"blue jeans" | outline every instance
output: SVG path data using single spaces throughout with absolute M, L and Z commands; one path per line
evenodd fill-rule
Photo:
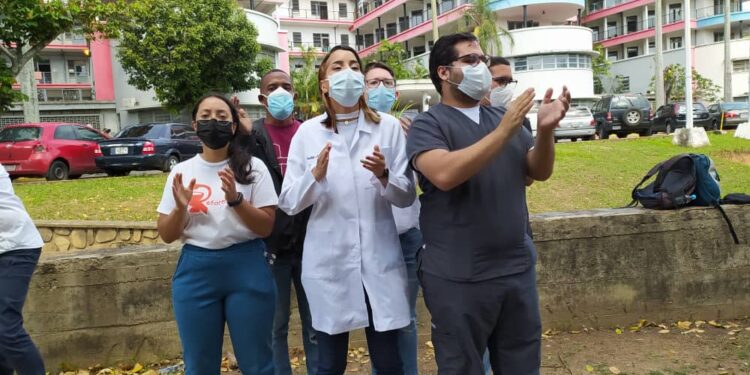
M 275 284 L 264 255 L 265 245 L 260 239 L 236 244 L 221 250 L 211 250 L 185 244 L 173 278 L 173 305 L 183 352 L 187 375 L 219 375 L 225 323 L 228 325 L 235 353 L 241 373 L 257 375 L 274 375 L 274 368 L 272 358 L 272 329 L 275 300 Z
M 14 371 L 21 375 L 45 375 L 44 363 L 38 350 L 23 327 L 22 309 L 27 295 L 31 278 L 41 253 L 41 249 L 29 249 L 27 250 L 17 250 L 0 254 L 0 375 L 13 375 Z
M 408 295 L 409 299 L 411 319 L 410 325 L 398 330 L 398 339 L 399 351 L 404 367 L 404 375 L 418 375 L 417 352 L 418 346 L 416 308 L 416 302 L 420 286 L 417 276 L 417 254 L 424 244 L 421 231 L 417 228 L 412 228 L 399 236 L 401 247 L 407 270 Z M 372 375 L 378 375 L 374 367 L 372 371 Z
M 271 267 L 272 272 L 276 282 L 277 295 L 273 328 L 273 356 L 276 375 L 292 375 L 292 370 L 290 364 L 288 344 L 288 329 L 290 317 L 291 287 L 293 282 L 297 298 L 298 309 L 302 326 L 302 334 L 308 375 L 315 375 L 317 367 L 318 349 L 315 331 L 312 327 L 310 311 L 301 281 L 301 254 L 278 256 Z

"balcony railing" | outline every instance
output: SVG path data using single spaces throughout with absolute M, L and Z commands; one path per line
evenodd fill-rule
M 39 89 L 37 90 L 39 102 L 74 102 L 93 101 L 93 90 L 89 88 L 85 89 Z
M 646 20 L 633 23 L 633 22 L 623 25 L 615 27 L 606 27 L 604 31 L 594 31 L 593 36 L 593 41 L 598 42 L 625 35 L 655 28 L 655 18 L 652 16 Z M 682 21 L 683 15 L 681 10 L 677 11 L 671 11 L 663 17 L 663 24 L 671 24 L 677 22 Z
M 52 83 L 52 73 L 50 72 L 36 72 L 38 80 L 38 83 Z
M 75 45 L 80 45 L 87 44 L 83 33 L 75 32 L 67 32 L 62 34 L 61 34 L 50 43 L 51 44 Z
M 590 2 L 589 5 L 589 12 L 594 12 L 627 2 L 629 0 L 606 0 L 602 1 L 598 1 Z
M 307 50 L 312 49 L 316 52 L 321 52 L 325 53 L 329 52 L 333 45 L 338 45 L 341 43 L 332 43 L 330 40 L 327 44 L 323 43 L 305 42 L 290 42 L 288 47 L 290 52 L 304 52 Z
M 363 16 L 374 10 L 384 4 L 390 1 L 395 1 L 393 0 L 371 0 L 369 1 L 361 2 L 358 7 L 356 17 L 358 18 Z M 442 14 L 455 8 L 461 5 L 467 4 L 473 2 L 470 0 L 437 0 L 438 10 L 438 15 Z M 421 21 L 411 24 L 411 28 L 426 21 L 431 19 L 431 10 L 421 12 L 422 17 Z M 405 16 L 408 18 L 417 18 L 410 12 Z
M 699 19 L 711 17 L 716 16 L 720 16 L 724 14 L 724 4 L 720 5 L 716 5 L 708 7 L 700 8 L 696 9 L 696 18 Z M 742 11 L 742 3 L 730 3 L 731 13 Z
M 299 19 L 322 20 L 347 21 L 353 21 L 356 16 L 356 12 L 341 12 L 336 9 L 330 10 L 295 9 L 288 9 L 282 13 L 282 16 L 290 18 Z

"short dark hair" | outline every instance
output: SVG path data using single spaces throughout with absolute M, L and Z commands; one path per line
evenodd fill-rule
M 276 73 L 281 73 L 289 77 L 291 83 L 292 81 L 291 76 L 286 71 L 279 69 L 272 69 L 264 74 L 261 78 L 260 83 L 260 89 L 262 90 L 265 79 L 270 75 Z
M 371 70 L 376 69 L 383 69 L 387 71 L 394 79 L 396 78 L 393 70 L 387 65 L 381 62 L 375 61 L 374 61 L 367 64 L 364 69 L 364 75 L 367 75 Z
M 430 53 L 429 64 L 429 68 L 430 78 L 438 93 L 442 94 L 441 81 L 438 74 L 438 68 L 442 66 L 447 66 L 459 58 L 458 54 L 455 48 L 455 45 L 461 42 L 472 41 L 477 41 L 476 36 L 471 33 L 457 33 L 440 37 L 434 45 Z
M 499 65 L 511 66 L 510 61 L 503 57 L 499 56 L 492 56 L 490 59 L 489 63 L 489 67 L 493 67 Z

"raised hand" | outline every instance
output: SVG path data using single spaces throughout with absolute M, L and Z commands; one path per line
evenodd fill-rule
M 238 200 L 237 199 L 238 194 L 236 190 L 235 177 L 231 169 L 227 167 L 217 173 L 222 183 L 222 187 L 221 187 L 225 194 L 225 198 L 227 202 Z
M 534 105 L 533 99 L 535 94 L 533 88 L 529 88 L 522 93 L 521 95 L 511 102 L 500 123 L 499 129 L 506 129 L 514 133 L 521 127 L 528 113 Z
M 241 107 L 239 99 L 235 94 L 231 99 L 232 104 L 234 105 L 237 110 L 240 120 L 240 124 L 249 135 L 252 130 L 252 121 L 247 114 L 245 110 Z
M 405 117 L 401 117 L 399 120 L 401 128 L 404 132 L 406 134 L 408 134 L 408 132 L 411 126 L 412 122 L 413 121 L 409 118 Z
M 549 87 L 546 92 L 537 114 L 537 131 L 547 132 L 552 131 L 559 126 L 559 122 L 564 118 L 570 106 L 571 99 L 571 95 L 566 86 L 563 86 L 562 92 L 556 100 L 552 101 L 553 89 Z
M 378 145 L 375 145 L 372 155 L 366 156 L 365 160 L 360 160 L 364 168 L 370 170 L 376 178 L 382 179 L 385 176 L 386 164 L 385 156 L 382 154 L 380 149 Z
M 312 173 L 315 179 L 319 182 L 326 177 L 328 165 L 330 151 L 332 147 L 331 143 L 327 143 L 321 151 L 318 156 L 316 166 L 313 168 Z
M 173 195 L 177 209 L 183 211 L 186 209 L 193 195 L 193 191 L 195 187 L 196 181 L 193 177 L 187 187 L 184 186 L 183 181 L 183 177 L 181 173 L 177 173 L 173 180 L 172 189 Z

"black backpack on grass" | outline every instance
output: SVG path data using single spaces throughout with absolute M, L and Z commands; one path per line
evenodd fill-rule
M 738 238 L 730 220 L 720 205 L 722 202 L 720 192 L 720 178 L 713 162 L 708 156 L 701 154 L 680 154 L 655 165 L 632 191 L 632 202 L 626 207 L 635 207 L 639 202 L 644 208 L 657 209 L 676 209 L 688 206 L 712 206 L 719 210 L 727 223 L 735 244 L 739 244 Z M 651 183 L 642 188 L 640 187 L 654 176 L 657 178 Z

